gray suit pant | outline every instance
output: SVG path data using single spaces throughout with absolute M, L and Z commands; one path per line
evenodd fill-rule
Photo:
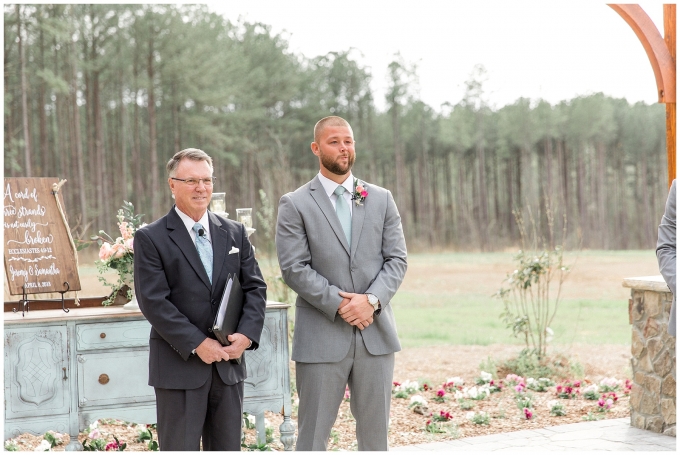
M 356 433 L 359 451 L 388 451 L 388 431 L 394 363 L 394 354 L 380 355 L 372 355 L 366 350 L 360 330 L 356 329 L 348 354 L 342 361 L 333 363 L 310 363 L 296 362 L 296 382 L 299 398 L 297 451 L 317 451 L 326 450 L 328 440 L 347 386 L 350 390 L 350 409 L 356 421 Z

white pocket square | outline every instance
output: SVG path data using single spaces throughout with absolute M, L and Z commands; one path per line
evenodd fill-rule
M 239 248 L 233 247 L 232 248 L 229 252 L 228 254 L 232 254 L 237 253 L 241 250 L 237 249 Z

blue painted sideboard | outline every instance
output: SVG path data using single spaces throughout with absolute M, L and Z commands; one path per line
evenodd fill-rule
M 4 334 L 5 440 L 23 433 L 42 434 L 49 430 L 70 434 L 71 441 L 66 450 L 83 450 L 76 438 L 79 432 L 99 418 L 112 418 L 139 423 L 152 423 L 156 421 L 154 389 L 147 385 L 148 371 L 148 339 L 150 326 L 140 311 L 128 311 L 118 307 L 72 308 L 69 314 L 59 310 L 30 311 L 24 317 L 19 313 L 4 313 Z M 284 420 L 280 427 L 281 440 L 286 450 L 293 450 L 294 428 L 290 420 L 291 400 L 289 370 L 287 305 L 268 301 L 263 332 L 258 350 L 245 352 L 249 376 L 245 383 L 244 411 L 255 415 L 259 442 L 264 442 L 264 411 L 282 412 Z

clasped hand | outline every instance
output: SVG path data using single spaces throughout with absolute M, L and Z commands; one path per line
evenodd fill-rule
M 343 299 L 338 308 L 338 314 L 347 322 L 351 325 L 355 326 L 362 330 L 369 326 L 373 321 L 374 308 L 368 301 L 368 297 L 364 294 L 359 294 L 340 291 L 339 294 Z
M 206 338 L 196 349 L 196 353 L 202 361 L 208 364 L 215 362 L 219 362 L 223 360 L 238 359 L 249 344 L 249 340 L 246 336 L 239 333 L 235 333 L 226 337 L 232 344 L 228 346 L 222 346 L 216 339 Z

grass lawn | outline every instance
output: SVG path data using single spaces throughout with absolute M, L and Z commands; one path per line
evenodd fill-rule
M 514 338 L 499 316 L 503 310 L 503 303 L 492 296 L 502 285 L 507 273 L 514 270 L 513 253 L 462 253 L 416 254 L 409 255 L 409 267 L 405 281 L 392 302 L 401 340 L 404 347 L 453 344 L 523 344 L 522 340 Z M 630 290 L 621 286 L 622 278 L 659 274 L 654 251 L 584 251 L 579 254 L 568 254 L 565 262 L 573 268 L 563 287 L 563 298 L 551 327 L 555 333 L 553 344 L 566 345 L 573 343 L 600 344 L 604 343 L 625 344 L 630 343 L 630 327 L 628 323 L 628 301 Z

